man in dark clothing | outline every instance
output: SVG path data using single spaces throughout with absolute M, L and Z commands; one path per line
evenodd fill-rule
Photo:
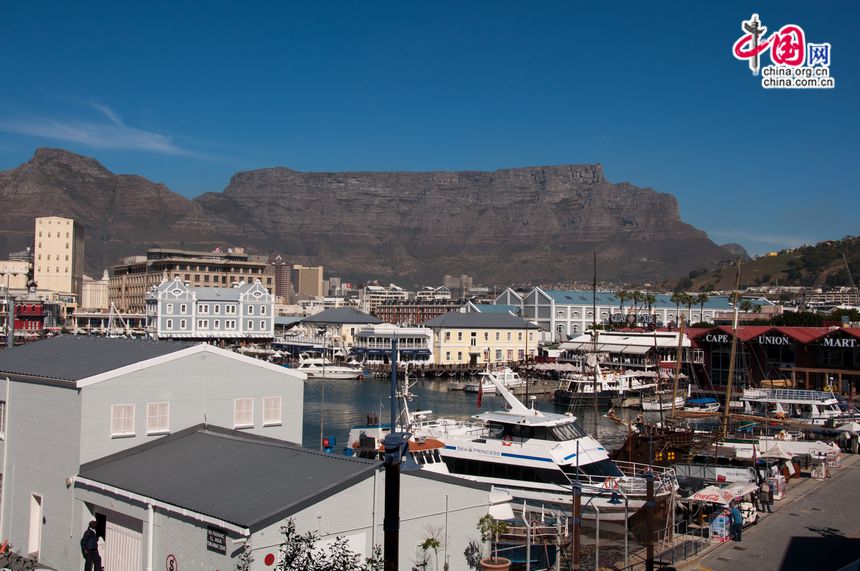
M 761 511 L 764 512 L 765 510 L 769 513 L 772 513 L 772 498 L 771 489 L 769 483 L 765 480 L 763 480 L 760 487 L 758 495 L 760 503 L 762 507 Z
M 80 542 L 82 553 L 85 560 L 84 571 L 102 571 L 101 558 L 98 549 L 97 522 L 94 520 L 89 523 L 89 527 L 84 533 Z
M 743 523 L 743 516 L 736 504 L 732 503 L 730 507 L 731 531 L 731 537 L 734 541 L 741 542 Z

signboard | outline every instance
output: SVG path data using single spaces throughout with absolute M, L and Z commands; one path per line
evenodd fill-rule
M 825 347 L 842 348 L 856 348 L 858 339 L 854 338 L 840 338 L 826 337 L 822 339 L 822 343 Z
M 215 552 L 224 555 L 226 554 L 226 532 L 221 529 L 213 527 L 207 527 L 207 550 Z
M 792 343 L 788 336 L 784 335 L 769 335 L 765 334 L 758 337 L 757 342 L 764 345 L 788 345 Z
M 165 564 L 165 571 L 179 571 L 178 563 L 176 558 L 174 554 L 169 554 L 166 559 Z

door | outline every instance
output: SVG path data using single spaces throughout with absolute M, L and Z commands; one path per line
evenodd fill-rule
M 142 567 L 142 539 L 143 521 L 112 511 L 107 511 L 106 516 L 105 555 L 103 553 L 104 563 L 104 568 L 113 571 L 140 571 Z
M 30 505 L 30 520 L 28 547 L 27 554 L 34 554 L 37 561 L 40 550 L 43 512 L 42 509 L 42 496 L 32 493 Z

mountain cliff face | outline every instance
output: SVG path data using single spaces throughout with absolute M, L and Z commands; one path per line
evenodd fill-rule
M 96 161 L 60 150 L 40 149 L 30 162 L 0 174 L 0 200 L 8 206 L 0 213 L 0 252 L 21 248 L 32 238 L 33 216 L 59 214 L 79 219 L 87 228 L 87 267 L 96 273 L 122 255 L 140 254 L 156 245 L 195 248 L 223 245 L 247 246 L 261 253 L 278 251 L 293 262 L 323 264 L 329 272 L 355 279 L 371 277 L 396 279 L 404 283 L 437 283 L 443 274 L 468 273 L 483 283 L 542 282 L 590 278 L 592 250 L 598 252 L 600 279 L 639 281 L 662 278 L 732 257 L 731 253 L 710 241 L 705 234 L 680 220 L 677 202 L 672 196 L 629 185 L 608 183 L 600 165 L 573 165 L 508 169 L 491 172 L 390 172 L 308 173 L 279 168 L 236 173 L 223 193 L 206 193 L 191 201 L 141 177 L 111 174 Z

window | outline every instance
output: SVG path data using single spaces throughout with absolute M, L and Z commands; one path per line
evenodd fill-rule
M 451 359 L 451 354 L 450 352 L 446 352 L 446 356 L 445 357 L 446 361 L 450 361 Z
M 489 334 L 488 332 L 484 332 L 484 341 L 488 341 L 489 339 Z
M 502 359 L 502 351 L 501 349 L 497 349 L 495 352 L 495 360 L 497 361 L 501 361 Z
M 135 436 L 134 423 L 135 406 L 131 404 L 125 404 L 121 405 L 111 405 L 111 437 Z
M 221 324 L 220 320 L 216 320 L 218 319 L 214 320 L 214 329 L 219 330 L 220 328 L 220 324 Z
M 0 401 L 0 439 L 5 439 L 6 409 L 6 405 L 5 401 Z
M 147 434 L 164 434 L 169 432 L 169 403 L 164 402 L 147 403 L 147 426 L 146 430 Z
M 180 313 L 182 314 L 186 314 L 187 312 L 187 305 L 185 304 L 181 304 L 180 307 Z
M 458 332 L 457 335 L 457 339 L 458 341 L 462 341 L 462 332 Z
M 221 305 L 214 305 L 213 310 L 215 315 L 220 314 Z
M 507 340 L 509 343 L 512 339 L 512 334 L 511 332 L 507 332 Z
M 450 341 L 450 332 L 445 331 L 445 339 L 446 341 Z
M 260 307 L 260 315 L 266 315 L 266 306 L 262 305 Z
M 184 329 L 183 330 L 187 328 L 187 320 L 183 319 L 181 320 L 180 321 L 180 329 Z
M 168 303 L 167 305 L 166 303 L 166 313 L 168 313 L 172 314 L 174 311 L 174 306 L 172 303 Z
M 266 321 L 262 320 L 259 323 L 259 329 L 262 331 L 266 330 Z
M 253 305 L 249 305 L 248 308 L 248 315 L 254 315 L 254 307 Z
M 457 355 L 457 360 L 460 361 L 462 360 L 462 352 L 458 352 Z
M 496 332 L 495 335 L 495 340 L 498 341 L 500 340 L 500 332 Z
M 282 425 L 281 412 L 281 396 L 271 396 L 263 398 L 263 426 Z
M 248 331 L 253 330 L 253 322 L 252 320 L 248 320 L 247 325 L 247 329 L 250 330 Z
M 522 341 L 523 340 L 523 336 L 522 332 L 518 332 L 518 341 Z
M 169 330 L 172 330 L 173 328 L 173 320 L 171 319 L 167 319 L 165 328 Z
M 200 314 L 208 314 L 209 308 L 208 304 L 201 304 L 198 306 L 198 310 Z
M 234 428 L 246 428 L 253 427 L 253 398 L 242 398 L 234 400 Z

